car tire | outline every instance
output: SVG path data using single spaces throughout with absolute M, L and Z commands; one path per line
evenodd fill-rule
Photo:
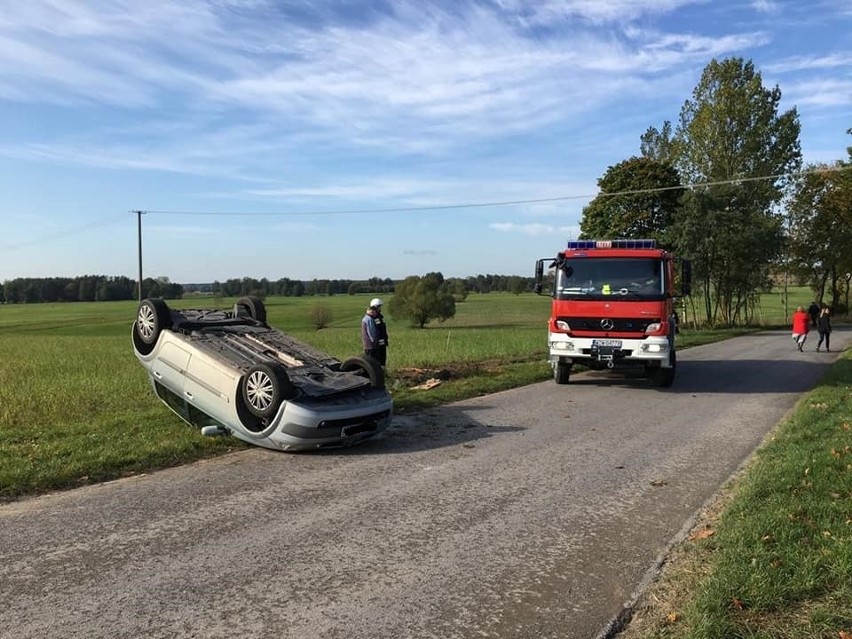
M 557 361 L 553 368 L 553 374 L 555 383 L 560 385 L 569 383 L 570 372 L 572 365 L 571 363 Z
M 171 313 L 165 301 L 159 298 L 146 298 L 140 302 L 137 310 L 136 319 L 133 325 L 134 344 L 139 352 L 146 356 L 152 351 L 161 333 L 171 323 Z
M 380 389 L 385 388 L 385 378 L 384 371 L 380 363 L 375 359 L 368 355 L 351 357 L 344 361 L 340 366 L 340 370 L 344 372 L 353 372 L 369 379 L 372 387 Z
M 251 318 L 256 320 L 261 323 L 265 324 L 267 320 L 267 315 L 265 306 L 263 302 L 260 298 L 253 296 L 246 296 L 238 299 L 236 303 L 236 307 L 243 307 Z
M 241 386 L 242 399 L 251 414 L 261 419 L 268 419 L 275 416 L 283 400 L 293 397 L 293 387 L 285 372 L 279 368 L 264 364 L 259 364 L 251 367 L 244 377 Z

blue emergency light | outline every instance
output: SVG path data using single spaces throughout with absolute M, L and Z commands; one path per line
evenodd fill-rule
M 652 239 L 617 239 L 613 240 L 569 240 L 567 243 L 567 249 L 572 250 L 607 249 L 652 249 L 656 248 L 656 240 Z

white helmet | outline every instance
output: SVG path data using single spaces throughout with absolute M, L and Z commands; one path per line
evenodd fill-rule
M 371 308 L 375 308 L 383 306 L 383 301 L 379 298 L 373 298 L 370 302 L 370 304 L 369 304 Z

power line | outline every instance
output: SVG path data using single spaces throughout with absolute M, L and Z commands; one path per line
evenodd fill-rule
M 19 243 L 2 246 L 0 246 L 0 251 L 9 251 L 14 250 L 28 246 L 65 238 L 81 233 L 90 229 L 117 222 L 121 219 L 126 219 L 126 214 L 122 214 L 117 215 L 113 215 L 90 222 L 82 226 L 46 235 Z
M 815 173 L 836 172 L 849 170 L 852 165 L 831 167 L 821 167 L 800 172 L 738 178 L 673 186 L 576 195 L 530 199 L 428 206 L 362 209 L 352 209 L 333 211 L 259 212 L 170 211 L 166 210 L 142 210 L 136 209 L 127 212 L 135 215 L 144 214 L 202 216 L 257 216 L 266 217 L 343 215 L 375 213 L 410 212 L 494 207 L 554 202 L 626 195 L 634 195 L 667 191 L 692 189 L 730 184 L 797 177 Z M 82 226 L 14 244 L 0 246 L 0 250 L 9 251 L 68 237 L 108 223 L 112 223 L 125 218 L 126 212 L 93 221 Z
M 612 197 L 624 195 L 634 195 L 679 190 L 690 190 L 698 188 L 767 180 L 798 177 L 814 173 L 833 172 L 849 170 L 851 166 L 827 167 L 794 173 L 785 173 L 763 176 L 756 176 L 672 186 L 577 195 L 530 199 L 410 207 L 305 211 L 275 212 L 225 212 L 203 211 L 153 210 L 141 210 L 147 214 L 198 216 L 237 216 L 246 217 L 251 216 L 272 217 L 295 216 L 344 215 L 357 214 L 403 212 L 413 212 L 470 208 L 480 208 L 545 203 L 600 197 Z

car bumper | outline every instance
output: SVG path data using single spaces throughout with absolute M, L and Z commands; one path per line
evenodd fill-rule
M 374 392 L 374 396 L 348 400 L 330 399 L 314 403 L 294 402 L 285 402 L 271 427 L 263 433 L 246 433 L 241 438 L 254 444 L 270 448 L 290 451 L 348 447 L 376 437 L 389 428 L 392 418 L 392 399 L 385 393 Z M 237 437 L 242 435 L 234 432 Z

